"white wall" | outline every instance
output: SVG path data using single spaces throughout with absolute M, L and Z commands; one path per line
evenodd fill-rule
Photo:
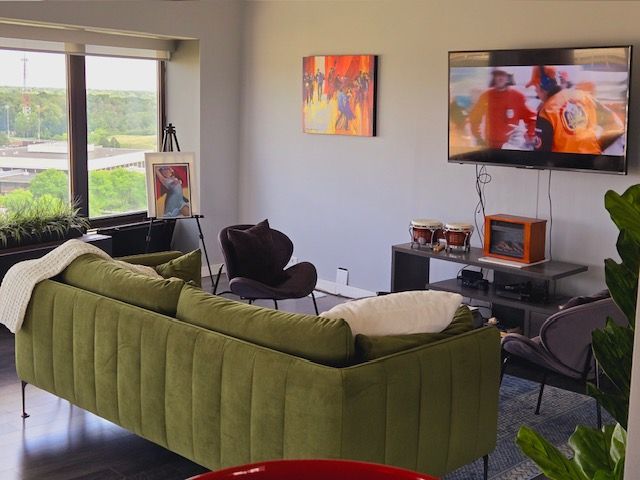
M 240 59 L 243 2 L 234 0 L 212 0 L 203 2 L 191 1 L 172 2 L 144 1 L 94 1 L 0 2 L 0 17 L 15 18 L 46 22 L 149 33 L 197 40 L 183 43 L 175 55 L 175 62 L 169 62 L 167 73 L 169 86 L 168 99 L 168 120 L 176 125 L 181 149 L 199 151 L 201 179 L 203 226 L 212 261 L 221 261 L 217 246 L 217 232 L 225 226 L 236 222 L 238 215 L 238 156 L 240 123 L 238 109 L 239 101 Z M 195 245 L 197 241 L 193 226 L 180 225 L 179 245 Z M 3 28 L 0 24 L 0 37 Z
M 474 167 L 447 163 L 447 54 L 448 50 L 609 45 L 640 44 L 640 4 L 633 2 L 447 1 L 257 1 L 248 3 L 245 11 L 240 182 L 240 220 L 250 222 L 268 217 L 273 225 L 291 234 L 298 257 L 315 262 L 321 278 L 334 279 L 336 266 L 348 267 L 352 285 L 373 290 L 389 289 L 391 244 L 408 242 L 407 225 L 412 218 L 437 218 L 447 221 L 471 221 L 476 199 L 474 188 Z M 590 265 L 590 272 L 563 283 L 565 292 L 590 292 L 603 287 L 603 258 L 615 255 L 616 230 L 603 207 L 603 194 L 610 188 L 620 191 L 640 181 L 638 157 L 639 109 L 631 107 L 630 176 L 553 172 L 553 258 Z M 303 56 L 328 53 L 379 54 L 378 137 L 364 138 L 302 134 L 301 127 L 301 65 Z M 494 180 L 487 188 L 488 212 L 535 216 L 538 172 L 499 167 L 488 168 Z M 546 171 L 541 177 L 539 210 L 542 217 L 547 216 Z M 637 51 L 632 96 L 639 91 L 640 68 Z M 433 271 L 436 278 L 449 276 L 456 271 L 443 266 Z

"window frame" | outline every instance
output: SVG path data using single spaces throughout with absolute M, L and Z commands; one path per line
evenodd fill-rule
M 86 75 L 85 66 L 85 55 L 66 54 L 67 93 L 68 113 L 68 127 L 70 198 L 77 201 L 80 214 L 90 219 L 90 228 L 104 228 L 134 223 L 148 220 L 147 212 L 143 211 L 93 218 L 89 218 L 89 180 L 87 143 L 88 139 Z M 157 59 L 157 93 L 158 111 L 157 115 L 158 129 L 158 152 L 161 148 L 163 131 L 166 124 L 166 61 Z

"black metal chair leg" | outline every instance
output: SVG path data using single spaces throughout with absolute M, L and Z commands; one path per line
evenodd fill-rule
M 489 460 L 489 455 L 484 455 L 483 458 L 483 476 L 484 480 L 488 480 Z
M 315 311 L 315 314 L 318 315 L 319 315 L 316 299 L 313 291 L 312 290 L 311 295 Z
M 545 375 L 542 380 L 539 392 L 536 409 L 535 412 L 536 415 L 539 415 L 542 398 L 545 385 L 546 381 L 546 375 Z
M 278 310 L 278 304 L 276 299 L 273 299 L 274 305 L 276 310 Z
M 507 368 L 508 362 L 510 358 L 509 356 L 505 356 L 502 362 L 500 376 L 500 386 L 502 382 Z
M 222 263 L 217 273 L 215 284 L 214 284 L 212 293 L 215 295 L 217 291 L 218 288 L 221 275 L 224 265 Z
M 21 381 L 21 385 L 22 403 L 22 413 L 21 417 L 24 419 L 24 418 L 28 418 L 30 415 L 26 413 L 25 402 L 25 389 L 27 385 L 27 382 L 23 381 Z
M 248 304 L 251 305 L 252 305 L 254 300 L 252 299 L 248 299 Z

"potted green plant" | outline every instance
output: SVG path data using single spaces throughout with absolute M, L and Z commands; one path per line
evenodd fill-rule
M 34 244 L 68 239 L 80 236 L 88 229 L 88 221 L 85 217 L 81 217 L 76 202 L 70 203 L 49 195 L 45 195 L 36 199 L 26 202 L 11 210 L 0 213 L 0 249 L 5 249 Z
M 605 260 L 605 272 L 606 282 L 612 297 L 629 322 L 626 326 L 620 326 L 608 319 L 605 328 L 593 332 L 592 343 L 594 354 L 600 367 L 611 383 L 611 389 L 604 391 L 593 385 L 589 385 L 588 393 L 599 401 L 616 421 L 617 425 L 608 425 L 599 430 L 579 425 L 568 441 L 574 456 L 570 459 L 535 431 L 525 426 L 519 430 L 516 441 L 522 451 L 535 462 L 546 476 L 552 480 L 623 480 L 631 378 L 631 368 L 640 264 L 640 185 L 634 185 L 621 195 L 609 190 L 605 196 L 605 206 L 619 230 L 617 250 L 622 261 L 618 263 L 611 259 Z

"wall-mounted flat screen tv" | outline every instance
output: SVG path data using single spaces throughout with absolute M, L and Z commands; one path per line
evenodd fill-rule
M 548 169 L 579 170 L 626 174 L 631 47 L 613 47 L 476 51 L 449 51 L 449 162 L 470 163 Z

